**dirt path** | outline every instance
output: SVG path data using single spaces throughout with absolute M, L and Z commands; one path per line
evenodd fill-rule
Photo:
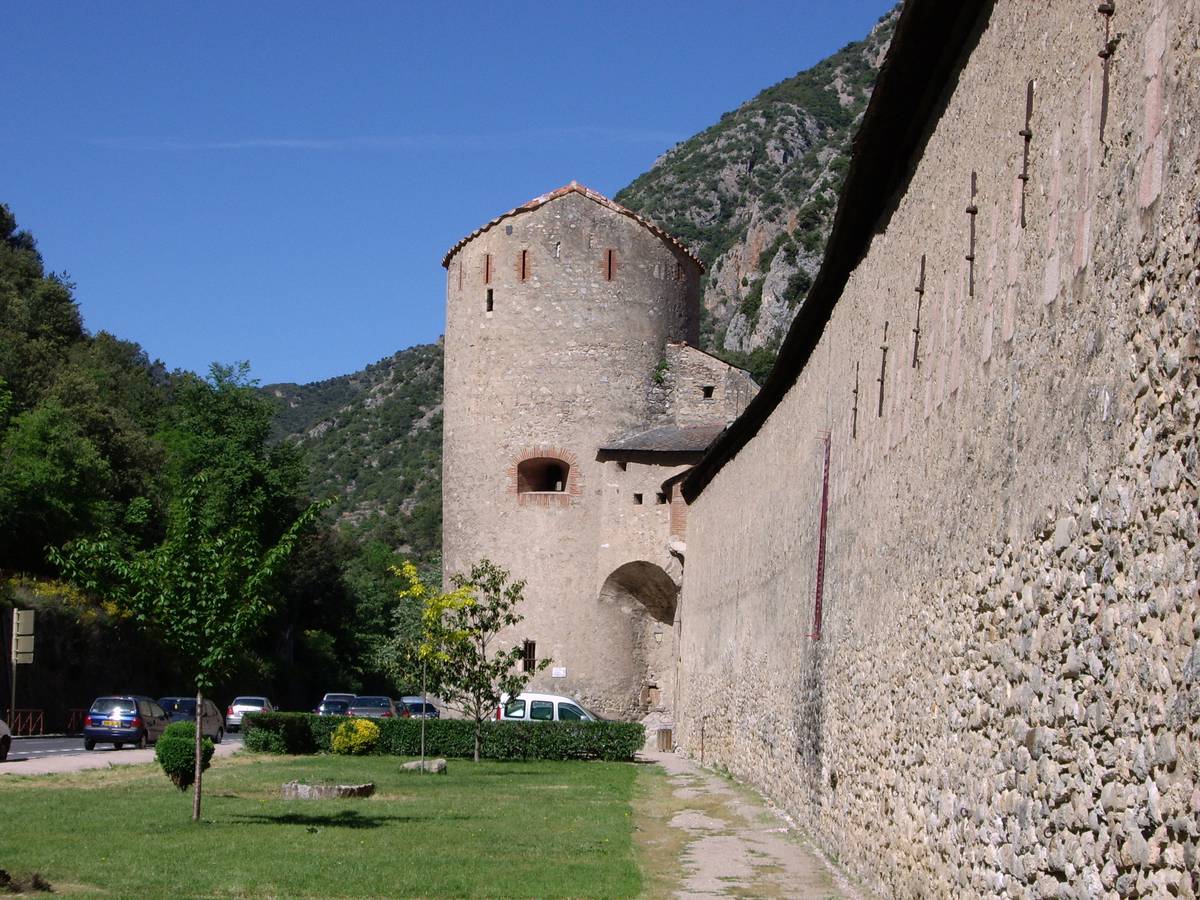
M 702 898 L 729 897 L 791 898 L 857 898 L 864 895 L 839 873 L 823 864 L 799 833 L 749 789 L 698 767 L 684 757 L 665 753 L 646 753 L 642 758 L 656 764 L 643 771 L 636 810 L 637 834 L 645 876 L 646 897 Z

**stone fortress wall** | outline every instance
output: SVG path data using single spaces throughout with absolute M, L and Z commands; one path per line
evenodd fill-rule
M 1200 1 L 1118 0 L 1109 25 L 1116 42 L 1105 62 L 1105 18 L 1095 3 L 997 0 L 929 132 L 925 151 L 842 293 L 819 343 L 785 398 L 750 441 L 717 472 L 688 509 L 686 572 L 682 590 L 677 739 L 688 753 L 758 786 L 794 815 L 848 869 L 887 896 L 1196 896 L 1200 891 L 1200 638 L 1197 427 L 1200 409 Z M 826 433 L 830 463 L 822 618 L 814 621 Z M 1035 81 L 1027 184 L 1022 180 L 1027 80 Z

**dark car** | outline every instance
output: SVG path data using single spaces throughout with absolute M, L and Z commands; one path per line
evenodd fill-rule
M 157 702 L 168 715 L 170 722 L 184 721 L 195 722 L 196 701 L 194 697 L 161 697 Z M 203 702 L 203 714 L 201 722 L 201 730 L 202 736 L 211 738 L 214 743 L 221 743 L 224 736 L 224 718 L 214 703 L 206 698 Z
M 349 714 L 350 702 L 347 700 L 326 699 L 313 711 L 320 716 L 345 716 Z
M 351 704 L 348 712 L 350 716 L 366 718 L 393 718 L 397 716 L 397 710 L 392 700 L 385 696 L 357 696 Z
M 120 749 L 126 744 L 134 744 L 141 749 L 157 741 L 169 723 L 169 717 L 159 704 L 149 697 L 137 695 L 101 696 L 95 700 L 84 719 L 84 745 L 86 750 L 93 750 L 97 743 L 112 743 L 116 749 Z
M 419 696 L 405 696 L 396 701 L 396 706 L 402 717 L 423 718 L 440 718 L 440 712 L 437 706 L 432 703 L 425 701 Z

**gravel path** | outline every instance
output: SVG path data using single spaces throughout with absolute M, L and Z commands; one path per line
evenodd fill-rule
M 724 897 L 807 898 L 861 898 L 866 894 L 850 884 L 843 875 L 825 864 L 791 825 L 751 790 L 703 769 L 686 758 L 668 753 L 645 753 L 642 758 L 665 768 L 671 788 L 672 801 L 658 812 L 669 814 L 668 826 L 680 840 L 671 842 L 681 844 L 681 880 L 673 896 L 682 899 Z

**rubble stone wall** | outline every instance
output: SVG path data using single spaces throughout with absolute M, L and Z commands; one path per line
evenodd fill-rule
M 1000 0 L 964 66 L 907 185 L 852 276 L 805 371 L 755 438 L 727 463 L 689 509 L 675 736 L 686 752 L 756 785 L 789 811 L 844 866 L 887 897 L 1200 895 L 1200 639 L 1197 425 L 1200 421 L 1200 9 L 1197 0 L 1120 0 L 1110 23 L 1116 43 L 1105 74 L 1104 20 L 1095 3 Z M 830 435 L 830 493 L 822 622 L 813 621 L 825 432 Z M 1021 182 L 1026 81 L 1035 79 L 1028 182 Z M 972 249 L 968 205 L 977 208 Z

